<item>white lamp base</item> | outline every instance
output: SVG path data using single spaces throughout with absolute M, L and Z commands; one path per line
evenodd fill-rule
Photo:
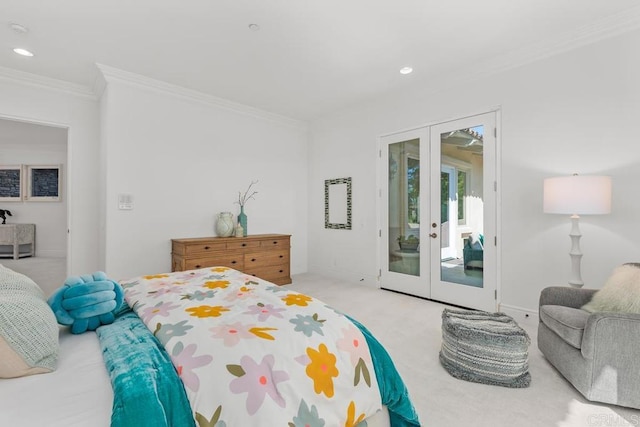
M 574 214 L 571 217 L 572 226 L 570 234 L 571 242 L 571 249 L 569 253 L 571 260 L 572 269 L 570 278 L 568 284 L 573 287 L 580 288 L 584 285 L 581 276 L 581 259 L 583 255 L 580 250 L 579 242 L 581 237 L 579 226 L 579 216 Z

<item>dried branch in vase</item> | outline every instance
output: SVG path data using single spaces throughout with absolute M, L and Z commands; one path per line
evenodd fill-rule
M 248 200 L 256 198 L 254 196 L 259 192 L 255 191 L 251 192 L 253 185 L 258 183 L 258 181 L 252 181 L 248 188 L 247 189 L 244 193 L 238 192 L 238 201 L 235 203 L 238 203 L 241 207 L 245 207 L 244 206 Z

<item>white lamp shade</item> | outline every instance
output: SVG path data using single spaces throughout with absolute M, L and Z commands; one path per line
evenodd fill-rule
M 560 214 L 582 215 L 593 214 L 607 214 L 611 212 L 611 177 L 607 176 L 584 176 L 575 175 L 571 176 L 548 178 L 544 180 L 544 194 L 543 209 L 545 213 Z

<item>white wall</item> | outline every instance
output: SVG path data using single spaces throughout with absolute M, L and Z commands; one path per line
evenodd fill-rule
M 61 165 L 62 184 L 61 193 L 61 201 L 55 202 L 22 201 L 12 202 L 0 202 L 3 208 L 10 210 L 13 216 L 7 220 L 12 223 L 32 223 L 36 225 L 36 256 L 66 258 L 67 248 L 67 215 L 66 192 L 65 188 L 67 181 L 66 175 L 67 165 L 67 130 L 63 128 L 37 125 L 30 123 L 17 122 L 0 119 L 0 164 L 7 165 Z
M 249 234 L 278 233 L 292 234 L 292 274 L 303 272 L 307 269 L 307 196 L 306 192 L 307 142 L 306 126 L 221 107 L 194 97 L 175 94 L 186 92 L 155 82 L 146 87 L 138 77 L 135 84 L 107 75 L 107 85 L 101 101 L 102 139 L 106 179 L 104 191 L 106 252 L 104 258 L 105 270 L 114 277 L 122 279 L 138 275 L 170 271 L 171 238 L 214 236 L 215 216 L 222 211 L 232 211 L 236 216 L 240 209 L 234 202 L 239 191 L 244 191 L 252 180 L 258 180 L 256 197 L 245 205 Z M 132 194 L 135 209 L 127 211 L 117 209 L 118 194 Z
M 73 159 L 68 164 L 66 175 L 68 183 L 64 197 L 68 208 L 69 239 L 68 274 L 82 274 L 95 271 L 98 267 L 98 233 L 97 186 L 98 110 L 96 100 L 73 89 L 67 90 L 64 83 L 3 69 L 0 73 L 0 118 L 17 119 L 68 128 L 68 159 Z
M 309 167 L 309 270 L 375 283 L 378 268 L 377 199 L 378 136 L 396 131 L 485 111 L 500 106 L 502 121 L 500 135 L 501 153 L 499 253 L 501 263 L 500 299 L 504 306 L 536 310 L 540 289 L 550 285 L 565 285 L 569 276 L 569 219 L 562 216 L 542 214 L 542 182 L 545 177 L 574 173 L 612 175 L 614 185 L 613 214 L 605 216 L 583 217 L 581 222 L 583 259 L 582 272 L 586 287 L 600 287 L 617 264 L 640 260 L 640 228 L 638 224 L 640 205 L 637 188 L 640 181 L 640 146 L 636 138 L 640 105 L 640 57 L 637 53 L 640 32 L 635 31 L 501 73 L 434 93 L 422 92 L 417 88 L 331 115 L 313 122 L 310 127 Z M 323 229 L 323 179 L 353 176 L 353 231 Z

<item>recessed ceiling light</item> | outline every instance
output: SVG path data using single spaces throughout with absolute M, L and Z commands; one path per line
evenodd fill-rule
M 414 68 L 408 67 L 404 67 L 400 69 L 400 73 L 404 75 L 412 73 L 413 69 Z
M 248 26 L 251 31 L 259 31 L 260 29 L 259 25 L 257 24 L 249 24 L 249 26 Z
M 31 52 L 25 49 L 21 48 L 14 48 L 13 51 L 17 54 L 28 57 L 31 57 L 35 55 Z

